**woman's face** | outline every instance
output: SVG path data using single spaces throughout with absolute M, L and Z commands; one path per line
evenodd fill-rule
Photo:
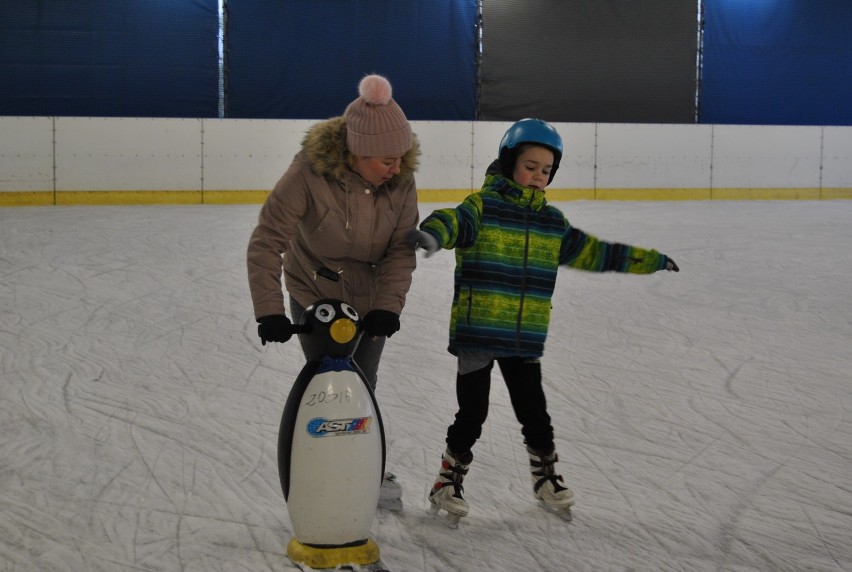
M 516 161 L 513 173 L 513 180 L 523 186 L 543 190 L 548 184 L 554 160 L 554 156 L 553 152 L 545 147 L 530 145 L 523 148 Z
M 401 161 L 401 157 L 387 156 L 389 157 L 364 157 L 354 156 L 353 161 L 353 170 L 375 187 L 378 187 L 390 180 L 393 176 L 400 173 Z

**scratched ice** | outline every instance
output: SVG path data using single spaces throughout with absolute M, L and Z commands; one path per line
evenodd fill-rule
M 419 261 L 400 332 L 388 342 L 377 389 L 387 428 L 389 466 L 405 487 L 403 513 L 378 512 L 372 530 L 384 560 L 396 571 L 725 570 L 852 571 L 852 203 L 848 202 L 577 202 L 560 204 L 573 224 L 600 237 L 659 249 L 673 256 L 683 271 L 636 277 L 561 270 L 543 368 L 562 472 L 577 496 L 574 522 L 569 525 L 538 508 L 532 498 L 522 439 L 499 374 L 495 372 L 490 413 L 466 483 L 471 514 L 458 530 L 451 531 L 426 514 L 426 494 L 439 465 L 445 430 L 454 412 L 454 362 L 445 349 L 453 263 L 449 251 Z M 292 571 L 284 551 L 292 529 L 279 486 L 276 459 L 278 421 L 290 386 L 303 363 L 296 343 L 262 347 L 256 338 L 245 275 L 244 252 L 259 206 L 0 208 L 0 571 Z M 441 205 L 423 204 L 424 214 Z

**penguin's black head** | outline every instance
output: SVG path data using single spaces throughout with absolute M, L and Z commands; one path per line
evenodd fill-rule
M 327 356 L 336 358 L 343 357 L 349 357 L 354 353 L 360 339 L 360 319 L 355 309 L 348 304 L 337 299 L 322 299 L 309 306 L 302 315 L 300 323 L 305 329 L 304 333 L 299 334 L 301 345 L 308 361 L 320 359 Z

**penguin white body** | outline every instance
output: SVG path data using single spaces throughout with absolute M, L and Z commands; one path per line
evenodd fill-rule
M 366 539 L 376 511 L 382 477 L 383 438 L 371 392 L 357 372 L 344 370 L 316 373 L 305 387 L 296 416 L 290 454 L 289 492 L 287 506 L 296 537 L 304 544 L 323 545 L 340 545 Z
M 351 307 L 338 301 L 322 300 L 306 309 L 301 325 L 307 331 L 299 337 L 308 360 L 291 389 L 282 417 L 279 438 L 279 473 L 288 511 L 298 543 L 311 548 L 325 549 L 366 543 L 377 507 L 385 460 L 385 438 L 380 412 L 371 388 L 351 358 L 358 343 L 357 327 L 358 317 Z

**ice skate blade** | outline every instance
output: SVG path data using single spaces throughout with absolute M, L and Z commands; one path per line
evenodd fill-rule
M 403 503 L 402 499 L 394 499 L 382 500 L 380 499 L 378 503 L 378 508 L 394 512 L 403 512 Z
M 402 511 L 402 488 L 394 474 L 386 471 L 381 485 L 378 503 L 378 508 L 380 508 L 396 512 Z
M 458 528 L 461 517 L 462 518 L 467 515 L 461 515 L 457 513 L 450 512 L 444 509 L 442 509 L 435 504 L 430 502 L 429 508 L 427 512 L 446 526 L 452 529 Z
M 545 510 L 558 516 L 563 520 L 570 523 L 573 519 L 573 515 L 571 511 L 572 505 L 560 508 L 557 508 L 549 506 L 543 501 L 539 501 L 539 505 Z

